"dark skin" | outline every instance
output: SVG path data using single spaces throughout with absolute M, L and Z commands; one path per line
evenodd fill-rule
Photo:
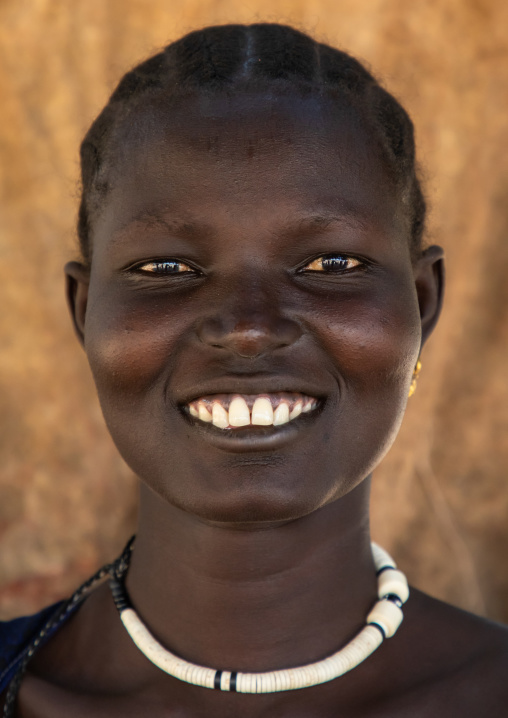
M 121 453 L 142 480 L 139 527 L 127 586 L 136 610 L 161 643 L 192 662 L 224 669 L 262 671 L 310 663 L 334 652 L 359 631 L 376 596 L 376 581 L 369 543 L 368 501 L 371 472 L 390 447 L 402 419 L 414 365 L 439 316 L 443 287 L 443 253 L 434 245 L 416 256 L 410 251 L 406 213 L 386 171 L 379 149 L 354 112 L 338 109 L 322 98 L 274 97 L 267 94 L 182 102 L 174 108 L 155 107 L 121 139 L 124 152 L 111 171 L 111 189 L 102 212 L 94 220 L 92 269 L 72 261 L 66 268 L 72 318 L 92 368 L 107 424 Z M 508 665 L 508 636 L 506 630 L 412 590 L 400 631 L 362 664 L 343 677 L 314 688 L 269 695 L 239 695 L 192 687 L 163 674 L 139 652 L 121 625 L 107 586 L 101 586 L 33 660 L 19 694 L 18 715 L 37 718 L 68 716 L 296 717 L 501 716 L 508 697 L 504 679 Z M 206 394 L 275 392 L 301 391 L 319 399 L 319 410 L 280 429 L 256 427 L 226 432 L 192 420 L 185 411 L 186 402 Z M 330 273 L 308 269 L 314 259 L 331 254 L 353 259 L 346 271 Z M 180 261 L 179 275 L 157 276 L 146 265 L 162 258 Z

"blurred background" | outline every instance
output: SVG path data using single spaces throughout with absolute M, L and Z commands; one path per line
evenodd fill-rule
M 374 476 L 373 537 L 394 554 L 414 585 L 462 607 L 508 623 L 508 4 L 503 0 L 183 0 L 0 0 L 0 619 L 31 612 L 69 593 L 100 564 L 114 557 L 135 527 L 137 491 L 135 479 L 117 454 L 104 426 L 84 355 L 74 338 L 64 301 L 62 265 L 77 254 L 74 229 L 78 199 L 78 145 L 84 133 L 125 70 L 182 34 L 205 25 L 232 22 L 276 21 L 289 23 L 354 54 L 367 64 L 408 109 L 416 125 L 418 150 L 430 206 L 428 241 L 444 245 L 448 263 L 448 292 L 442 321 L 424 352 L 421 378 L 395 446 Z

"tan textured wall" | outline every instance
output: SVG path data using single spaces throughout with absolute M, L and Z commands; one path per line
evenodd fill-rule
M 114 555 L 135 525 L 136 484 L 106 434 L 84 357 L 73 337 L 63 300 L 62 264 L 72 255 L 77 196 L 77 151 L 79 140 L 125 69 L 188 30 L 210 23 L 285 20 L 367 60 L 405 104 L 414 118 L 432 207 L 429 237 L 446 247 L 449 270 L 447 305 L 439 328 L 424 353 L 422 378 L 396 445 L 375 476 L 373 535 L 395 552 L 414 584 L 460 605 L 508 621 L 508 361 L 508 4 L 503 0 L 259 0 L 239 4 L 231 0 L 85 0 L 0 0 L 0 563 L 0 616 L 29 612 L 69 591 L 97 565 Z

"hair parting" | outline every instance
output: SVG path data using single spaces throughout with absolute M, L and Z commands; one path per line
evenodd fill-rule
M 177 99 L 202 93 L 234 92 L 239 90 L 262 91 L 271 88 L 284 92 L 329 94 L 337 101 L 355 108 L 375 134 L 384 154 L 385 162 L 397 184 L 404 209 L 408 216 L 411 251 L 416 255 L 421 249 L 426 210 L 426 205 L 416 167 L 413 123 L 403 108 L 356 59 L 344 52 L 319 42 L 304 33 L 285 25 L 261 23 L 258 24 L 214 26 L 195 31 L 170 44 L 157 54 L 135 67 L 122 78 L 106 106 L 91 126 L 82 143 L 80 152 L 82 191 L 77 230 L 82 258 L 85 264 L 90 264 L 93 220 L 109 191 L 108 172 L 115 159 L 114 137 L 117 130 L 133 110 L 149 97 L 162 96 Z

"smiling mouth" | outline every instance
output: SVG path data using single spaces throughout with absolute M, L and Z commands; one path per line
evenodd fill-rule
M 319 401 L 314 397 L 299 393 L 290 393 L 283 392 L 275 394 L 271 393 L 251 395 L 245 394 L 220 394 L 201 397 L 186 404 L 185 409 L 186 413 L 199 423 L 211 424 L 216 428 L 226 431 L 236 430 L 249 426 L 265 427 L 270 426 L 277 427 L 282 426 L 297 419 L 301 414 L 307 414 L 314 411 L 318 407 Z

